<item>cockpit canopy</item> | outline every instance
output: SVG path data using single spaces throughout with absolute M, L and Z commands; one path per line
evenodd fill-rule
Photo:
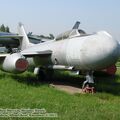
M 56 37 L 56 41 L 65 39 L 70 38 L 81 36 L 85 36 L 86 35 L 85 31 L 84 31 L 80 29 L 74 29 L 70 30 L 66 32 L 62 33 Z

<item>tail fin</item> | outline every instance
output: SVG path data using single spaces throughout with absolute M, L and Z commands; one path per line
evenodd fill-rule
M 32 45 L 34 44 L 30 43 L 30 42 L 26 33 L 24 27 L 22 23 L 19 23 L 18 28 L 18 34 L 23 36 L 23 37 L 20 41 L 20 49 L 23 50 Z

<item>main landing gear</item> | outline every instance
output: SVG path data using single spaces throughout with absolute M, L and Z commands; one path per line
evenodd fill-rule
M 95 93 L 94 81 L 93 76 L 93 71 L 88 71 L 86 74 L 86 79 L 83 83 L 82 90 L 84 93 Z
M 54 70 L 52 69 L 47 69 L 40 67 L 34 69 L 34 73 L 37 77 L 38 80 L 44 81 L 45 80 L 52 81 L 54 73 Z

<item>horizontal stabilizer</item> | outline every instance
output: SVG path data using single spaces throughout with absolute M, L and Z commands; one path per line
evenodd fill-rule
M 10 54 L 0 54 L 0 58 L 8 56 Z
M 6 56 L 10 55 L 8 54 L 0 54 L 0 64 L 2 61 L 3 60 L 7 57 Z

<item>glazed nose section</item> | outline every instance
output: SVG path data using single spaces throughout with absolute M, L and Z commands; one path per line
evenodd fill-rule
M 98 51 L 96 52 L 98 52 L 98 56 L 97 57 L 99 60 L 95 62 L 98 62 L 98 69 L 101 68 L 107 67 L 111 65 L 115 64 L 119 57 L 119 43 L 114 39 L 113 39 L 111 35 L 106 32 L 103 32 L 102 35 L 103 36 L 103 40 L 101 41 L 101 45 Z
M 109 60 L 111 57 L 111 63 L 113 61 L 117 62 L 116 61 L 119 57 L 119 43 L 114 39 L 110 37 L 108 40 L 109 40 L 109 42 L 106 46 L 106 52 L 105 50 L 106 55 L 109 55 L 107 56 Z
M 99 33 L 98 33 L 96 37 L 90 41 L 88 42 L 87 46 L 90 46 L 91 44 L 91 49 L 90 47 L 87 51 L 87 55 L 89 55 L 85 58 L 89 60 L 86 61 L 85 59 L 85 63 L 89 70 L 90 69 L 102 69 L 114 64 L 115 64 L 119 57 L 119 43 L 115 40 L 113 39 L 111 35 L 104 31 L 103 31 Z

